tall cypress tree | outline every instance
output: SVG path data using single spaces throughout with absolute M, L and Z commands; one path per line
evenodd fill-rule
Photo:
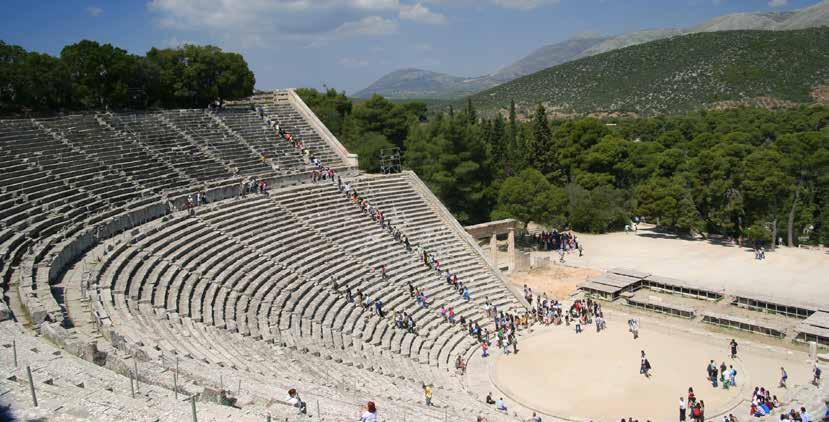
M 515 141 L 517 134 L 517 127 L 516 116 L 515 103 L 513 99 L 510 103 L 509 114 L 509 128 L 508 139 L 511 145 L 515 145 Z
M 503 177 L 504 178 L 511 176 L 512 164 L 508 153 L 508 149 L 506 131 L 504 119 L 499 113 L 496 118 L 492 123 L 490 132 L 493 158 L 493 163 L 497 178 Z
M 466 115 L 468 119 L 468 124 L 470 125 L 474 125 L 477 121 L 477 113 L 472 103 L 472 102 L 471 98 L 468 98 L 467 101 Z
M 532 135 L 530 139 L 531 144 L 529 150 L 529 164 L 546 176 L 553 170 L 552 161 L 553 150 L 552 133 L 550 129 L 545 109 L 543 105 L 539 105 L 534 113 L 531 125 Z
M 505 138 L 505 155 L 508 166 L 508 170 L 506 176 L 510 176 L 516 173 L 521 166 L 519 163 L 523 162 L 523 158 L 524 152 L 518 142 L 518 129 L 515 102 L 511 99 L 508 118 L 508 125 Z

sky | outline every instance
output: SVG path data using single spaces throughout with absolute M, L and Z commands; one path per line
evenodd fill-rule
M 392 70 L 414 67 L 461 76 L 478 76 L 488 74 L 517 60 L 539 47 L 585 33 L 608 35 L 652 28 L 689 27 L 719 15 L 740 12 L 793 10 L 815 4 L 817 0 L 120 0 L 71 0 L 57 1 L 3 0 L 0 18 L 0 40 L 32 50 L 58 55 L 63 46 L 85 39 L 112 44 L 136 54 L 144 54 L 152 47 L 175 47 L 186 43 L 214 45 L 243 54 L 256 76 L 258 89 L 301 87 L 322 88 L 328 86 L 353 94 Z

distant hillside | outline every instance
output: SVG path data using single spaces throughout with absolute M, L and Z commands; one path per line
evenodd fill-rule
M 690 29 L 689 32 L 708 32 L 738 30 L 773 30 L 783 22 L 795 14 L 795 12 L 782 12 L 780 13 L 738 13 L 717 17 Z
M 808 28 L 829 26 L 829 0 L 826 0 L 813 6 L 798 10 L 785 20 L 777 25 L 774 29 L 779 30 L 783 30 L 804 29 Z
M 672 36 L 682 35 L 684 31 L 680 29 L 648 29 L 619 35 L 608 38 L 602 42 L 572 57 L 568 61 L 591 56 L 622 48 L 649 42 L 660 39 L 668 38 Z
M 378 94 L 391 99 L 410 99 L 414 98 L 437 99 L 446 99 L 457 98 L 477 92 L 494 86 L 498 83 L 484 78 L 470 78 L 460 77 L 419 69 L 410 68 L 398 70 L 386 75 L 366 88 L 354 94 L 355 98 L 367 98 L 374 94 Z
M 695 109 L 745 102 L 774 102 L 807 103 L 813 101 L 811 94 L 819 86 L 829 82 L 829 28 L 793 31 L 734 31 L 691 34 L 621 49 L 556 66 L 484 91 L 471 97 L 478 110 L 490 112 L 507 107 L 513 98 L 520 109 L 529 110 L 540 102 L 550 110 L 564 113 L 619 112 L 646 115 L 683 112 Z
M 507 81 L 542 70 L 549 67 L 567 62 L 596 46 L 610 39 L 609 37 L 591 36 L 593 37 L 579 37 L 566 40 L 562 42 L 545 46 L 533 51 L 525 57 L 491 75 L 491 78 L 501 82 Z
M 684 29 L 669 28 L 644 30 L 607 37 L 597 35 L 577 37 L 536 49 L 523 58 L 490 75 L 472 78 L 459 77 L 417 69 L 403 69 L 387 75 L 353 96 L 364 99 L 375 93 L 391 98 L 428 98 L 451 99 L 483 90 L 552 66 L 626 47 L 690 33 L 738 30 L 790 30 L 829 26 L 829 0 L 825 0 L 817 5 L 794 11 L 779 12 L 739 13 L 716 17 L 695 27 Z

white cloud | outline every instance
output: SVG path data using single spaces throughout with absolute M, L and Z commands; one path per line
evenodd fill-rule
M 788 4 L 788 0 L 769 0 L 768 4 L 772 7 L 782 7 L 787 5 Z
M 358 21 L 346 22 L 339 26 L 334 32 L 337 36 L 351 36 L 356 35 L 375 36 L 389 34 L 397 32 L 398 28 L 398 22 L 378 16 L 368 16 Z
M 91 6 L 86 8 L 86 10 L 89 15 L 93 17 L 97 17 L 101 15 L 103 13 L 103 9 L 99 7 Z
M 433 12 L 420 3 L 412 5 L 401 5 L 400 7 L 399 16 L 401 20 L 407 20 L 419 23 L 428 24 L 444 24 L 447 20 L 445 15 Z
M 503 8 L 523 10 L 531 10 L 546 4 L 558 4 L 561 0 L 488 0 L 484 1 L 480 0 L 421 0 L 427 3 L 434 4 L 460 6 L 479 6 L 486 3 L 492 4 Z M 606 0 L 599 0 L 603 2 Z
M 149 10 L 161 15 L 161 24 L 170 27 L 196 28 L 200 27 L 223 28 L 255 22 L 266 24 L 266 18 L 278 13 L 298 12 L 335 11 L 339 9 L 346 9 L 360 11 L 394 11 L 400 8 L 399 0 L 246 0 L 242 1 L 226 0 L 151 0 L 148 4 Z M 271 24 L 279 25 L 278 20 Z
M 430 23 L 439 22 L 443 15 L 436 14 L 421 6 L 423 10 L 400 4 L 400 0 L 175 0 L 148 0 L 147 7 L 159 26 L 173 31 L 172 35 L 182 36 L 178 32 L 199 33 L 208 39 L 221 39 L 225 45 L 246 49 L 268 46 L 275 42 L 297 42 L 312 46 L 321 46 L 335 40 L 355 36 L 377 36 L 396 33 L 399 27 L 399 19 L 404 15 L 409 19 Z

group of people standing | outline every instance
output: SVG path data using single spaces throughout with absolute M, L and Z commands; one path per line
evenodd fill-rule
M 190 216 L 195 216 L 195 208 L 201 205 L 208 203 L 208 199 L 204 191 L 200 191 L 193 194 L 187 196 L 184 203 L 184 208 Z
M 688 387 L 687 401 L 682 397 L 680 397 L 679 408 L 679 418 L 680 422 L 686 421 L 686 417 L 688 417 L 695 422 L 705 422 L 705 404 L 703 400 L 698 400 L 692 387 Z
M 723 361 L 718 367 L 714 361 L 715 360 L 710 360 L 710 361 L 706 368 L 707 372 L 707 378 L 711 383 L 712 387 L 716 388 L 721 384 L 723 389 L 728 389 L 736 386 L 736 381 L 737 371 L 733 367 L 733 365 L 728 365 Z
M 545 251 L 562 250 L 566 251 L 579 250 L 581 256 L 582 247 L 578 240 L 576 235 L 570 231 L 559 232 L 556 228 L 551 232 L 544 231 L 534 234 L 533 237 L 540 249 Z

